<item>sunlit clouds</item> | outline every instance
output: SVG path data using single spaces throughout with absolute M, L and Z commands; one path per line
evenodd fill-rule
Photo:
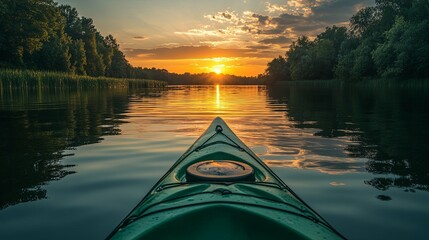
M 292 1 L 287 1 L 283 4 L 273 4 L 269 2 L 266 2 L 266 11 L 270 13 L 284 13 L 292 15 L 300 15 L 308 17 L 309 16 L 313 13 L 313 9 L 323 4 L 325 4 L 331 2 L 330 0 L 294 0 Z
M 327 26 L 347 24 L 350 17 L 362 7 L 374 4 L 374 0 L 299 0 L 283 1 L 277 0 L 261 1 L 257 0 L 235 1 L 222 0 L 216 1 L 168 1 L 164 0 L 154 1 L 135 1 L 131 3 L 110 0 L 93 2 L 89 4 L 82 0 L 60 0 L 58 2 L 73 5 L 85 16 L 92 17 L 102 33 L 112 34 L 117 38 L 122 51 L 133 66 L 164 68 L 171 72 L 185 73 L 214 72 L 221 71 L 222 73 L 251 76 L 263 73 L 268 61 L 279 55 L 284 55 L 290 44 L 303 34 L 311 38 L 324 31 Z M 220 63 L 213 60 L 219 58 L 225 59 Z M 102 15 L 98 9 L 103 9 Z
M 204 46 L 181 46 L 177 47 L 170 47 L 150 49 L 125 49 L 128 60 L 135 65 L 152 64 L 148 66 L 156 66 L 159 68 L 164 68 L 170 71 L 182 73 L 187 72 L 193 73 L 206 72 L 216 72 L 228 74 L 233 74 L 245 76 L 254 76 L 264 71 L 266 63 L 271 59 L 271 52 L 265 54 L 262 52 L 257 53 L 255 50 L 250 48 L 236 49 L 231 48 L 227 49 Z

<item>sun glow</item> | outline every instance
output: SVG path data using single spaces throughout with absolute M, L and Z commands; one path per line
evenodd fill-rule
M 203 73 L 216 73 L 215 69 L 219 69 L 221 74 L 231 74 L 241 76 L 255 76 L 265 71 L 266 63 L 273 59 L 267 58 L 214 58 L 192 59 L 152 59 L 146 56 L 144 57 L 139 57 L 129 58 L 130 63 L 135 66 L 145 67 L 149 66 L 163 69 L 168 69 L 169 72 L 173 72 L 181 74 L 187 72 L 194 74 Z
M 220 74 L 224 72 L 225 65 L 223 64 L 218 64 L 220 65 L 216 65 L 211 68 L 212 72 L 214 72 L 219 75 Z

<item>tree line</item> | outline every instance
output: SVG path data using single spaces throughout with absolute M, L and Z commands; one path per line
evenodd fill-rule
M 176 84 L 197 85 L 211 85 L 215 84 L 230 85 L 254 85 L 265 84 L 259 78 L 253 77 L 238 76 L 227 74 L 217 74 L 212 72 L 210 73 L 198 73 L 194 74 L 188 73 L 179 74 L 175 73 L 169 73 L 167 80 L 169 84 Z
M 186 73 L 182 74 L 170 73 L 165 69 L 135 67 L 131 66 L 119 48 L 118 42 L 112 35 L 104 36 L 97 30 L 91 18 L 81 17 L 75 8 L 67 5 L 60 5 L 52 0 L 0 0 L 0 68 L 37 70 L 65 72 L 73 74 L 100 77 L 151 79 L 167 81 L 171 84 L 205 84 L 217 82 L 227 84 L 251 84 L 258 83 L 257 78 L 240 77 L 229 75 L 218 76 L 214 73 L 194 74 Z
M 81 75 L 87 75 L 95 77 L 101 76 L 119 78 L 149 78 L 156 79 L 164 70 L 135 67 L 131 66 L 119 48 L 118 42 L 112 35 L 102 36 L 97 30 L 91 18 L 80 17 L 76 9 L 66 5 L 59 5 L 52 0 L 1 0 L 0 5 L 0 68 L 25 69 L 66 72 Z
M 429 78 L 429 0 L 375 0 L 375 6 L 363 8 L 350 18 L 349 28 L 335 26 L 327 27 L 325 31 L 317 35 L 313 41 L 306 36 L 302 36 L 292 43 L 284 56 L 280 56 L 269 62 L 263 78 L 269 83 L 280 81 L 338 79 L 346 81 L 355 81 L 370 78 Z

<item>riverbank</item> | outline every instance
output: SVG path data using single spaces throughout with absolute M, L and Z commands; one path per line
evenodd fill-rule
M 287 81 L 278 81 L 273 84 L 275 86 L 293 86 L 297 85 L 304 86 L 304 85 L 309 86 L 325 87 L 329 86 L 350 85 L 355 85 L 361 87 L 384 87 L 382 88 L 391 87 L 401 87 L 424 88 L 429 88 L 429 79 L 386 79 L 380 78 L 382 79 L 367 79 L 355 82 L 346 81 L 342 81 L 337 79 L 325 80 L 309 80 Z
M 103 88 L 154 88 L 167 86 L 167 82 L 163 81 L 143 79 L 130 79 L 120 78 L 98 77 L 83 76 L 59 72 L 36 71 L 28 70 L 20 70 L 0 69 L 0 89 L 43 89 L 47 88 L 62 89 L 80 89 Z

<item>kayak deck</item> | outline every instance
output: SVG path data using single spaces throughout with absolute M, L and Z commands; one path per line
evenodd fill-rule
M 125 219 L 119 225 L 108 238 L 116 239 L 262 239 L 280 238 L 285 239 L 344 239 L 327 222 L 306 204 L 279 178 L 233 133 L 222 119 L 216 118 L 205 132 L 179 159 Z M 187 169 L 194 164 L 209 160 L 221 162 L 230 161 L 241 163 L 253 169 L 251 179 L 239 180 L 191 180 Z

